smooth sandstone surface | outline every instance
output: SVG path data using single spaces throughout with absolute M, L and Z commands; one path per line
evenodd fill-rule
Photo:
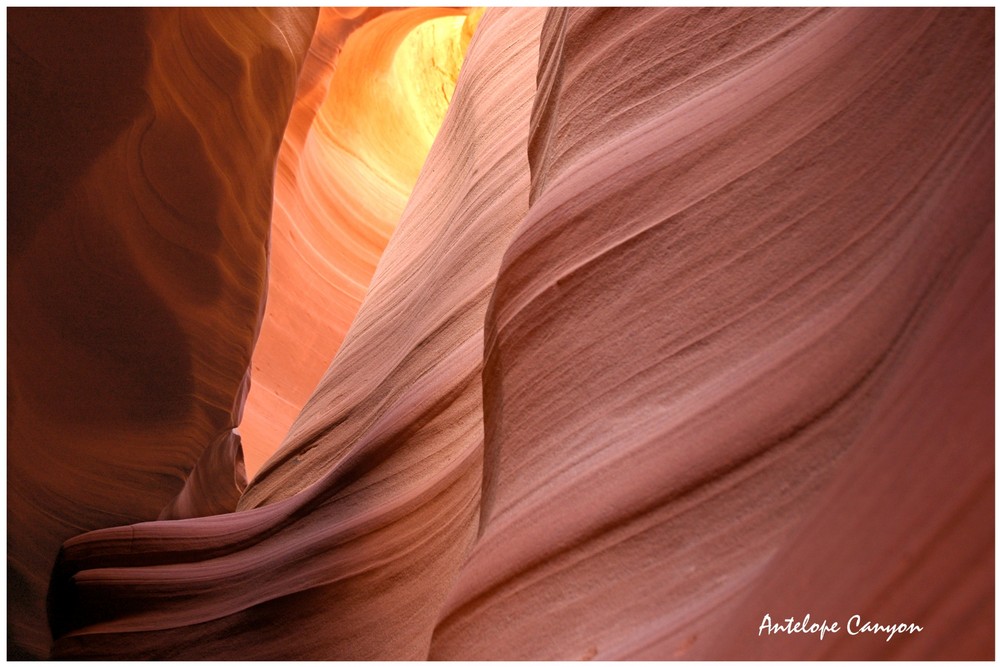
M 484 18 L 471 45 L 452 108 L 355 321 L 339 353 L 280 450 L 244 493 L 236 514 L 108 529 L 73 538 L 65 546 L 58 594 L 64 602 L 54 621 L 59 637 L 54 654 L 62 658 L 421 659 L 426 657 L 442 602 L 476 534 L 482 471 L 482 323 L 507 239 L 527 213 L 529 184 L 526 143 L 543 9 L 491 10 Z
M 432 644 L 432 658 L 557 659 L 987 657 L 993 652 L 992 390 L 993 136 L 992 11 L 885 10 L 555 10 L 547 15 L 531 131 L 532 206 L 504 257 L 485 327 L 485 466 L 480 537 L 453 590 Z M 880 622 L 917 622 L 926 630 L 908 637 L 757 638 L 764 613 L 845 621 L 855 612 Z
M 467 9 L 426 7 L 409 9 L 371 8 L 344 14 L 344 8 L 322 8 L 299 82 L 297 95 L 279 156 L 269 248 L 269 286 L 266 308 L 252 362 L 252 382 L 241 425 L 248 477 L 252 477 L 277 449 L 333 359 L 361 303 L 380 256 L 401 215 L 448 106 L 478 13 Z
M 324 252 L 330 252 L 329 242 L 316 249 L 316 240 L 303 236 L 303 230 L 336 228 L 327 214 L 311 215 L 312 208 L 304 205 L 305 191 L 297 186 L 303 167 L 302 153 L 318 111 L 328 94 L 331 76 L 345 41 L 357 28 L 386 10 L 374 8 L 320 8 L 316 26 L 298 81 L 295 98 L 279 152 L 274 187 L 274 201 L 268 245 L 268 290 L 263 320 L 251 364 L 252 380 L 240 429 L 245 436 L 244 453 L 250 478 L 274 451 L 335 352 L 363 296 L 363 290 L 354 284 L 349 307 L 326 304 L 349 286 L 330 284 L 335 265 L 324 260 Z M 332 180 L 324 186 L 335 189 L 339 182 Z
M 7 607 L 37 655 L 48 648 L 26 609 L 39 611 L 45 568 L 26 567 L 67 538 L 53 578 L 49 614 L 58 658 L 242 659 L 991 659 L 994 651 L 994 11 L 992 9 L 487 9 L 470 44 L 439 135 L 420 166 L 372 148 L 366 162 L 346 160 L 349 136 L 363 136 L 356 147 L 400 144 L 426 124 L 384 119 L 350 130 L 376 96 L 379 113 L 393 114 L 377 86 L 336 80 L 351 64 L 347 38 L 383 27 L 417 51 L 435 43 L 404 10 L 281 11 L 284 23 L 301 26 L 275 75 L 291 115 L 276 173 L 270 244 L 272 316 L 261 310 L 260 272 L 218 271 L 249 306 L 234 316 L 241 300 L 166 301 L 184 336 L 158 324 L 145 292 L 116 300 L 142 311 L 144 338 L 117 309 L 99 334 L 71 329 L 58 338 L 33 310 L 86 323 L 78 306 L 109 285 L 64 280 L 60 291 L 39 287 L 62 269 L 52 263 L 118 247 L 80 236 L 34 232 L 31 192 L 66 192 L 72 206 L 101 208 L 128 190 L 27 161 L 11 209 L 9 567 L 29 582 Z M 92 408 L 138 398 L 123 383 L 189 363 L 199 386 L 209 383 L 226 409 L 185 448 L 161 439 L 203 421 L 181 400 L 173 422 L 124 405 L 117 413 Z M 757 636 L 763 615 L 919 623 L 924 630 L 887 641 L 844 633 Z M 228 187 L 270 184 L 281 128 L 262 154 L 238 161 L 218 112 L 207 114 L 204 140 Z M 68 504 L 28 506 L 42 491 L 138 514 L 53 529 L 35 515 L 67 516 Z M 106 441 L 110 432 L 121 446 L 86 453 L 81 463 L 52 448 L 62 467 L 31 468 L 35 443 Z M 244 488 L 237 422 L 281 447 Z M 129 482 L 127 457 L 184 455 L 182 474 Z M 131 375 L 88 376 L 115 346 L 93 338 L 122 330 Z M 254 12 L 206 14 L 248 38 L 237 49 L 270 35 Z M 223 357 L 229 383 L 202 381 L 202 345 L 240 351 Z M 241 250 L 258 259 L 267 251 L 266 196 Z M 99 267 L 177 265 L 143 253 L 100 255 Z M 90 114 L 113 141 L 137 113 Z M 109 472 L 86 459 L 110 452 L 123 471 L 121 488 L 107 488 Z M 164 97 L 156 121 L 213 95 Z M 168 276 L 143 269 L 157 288 L 196 298 Z M 249 353 L 262 322 L 252 375 L 260 396 L 246 399 Z M 12 90 L 22 91 L 37 73 L 12 67 Z M 235 97 L 227 113 L 259 113 L 251 99 Z M 151 29 L 157 53 L 186 51 Z M 395 231 L 380 207 L 406 202 Z M 39 115 L 55 141 L 70 130 Z M 149 401 L 169 406 L 169 381 Z M 153 26 L 177 13 L 141 13 Z
M 247 484 L 240 434 L 234 429 L 223 433 L 203 452 L 180 493 L 162 510 L 157 518 L 161 520 L 183 519 L 227 513 L 234 510 Z
M 8 10 L 9 133 L 7 423 L 8 644 L 10 657 L 46 657 L 51 641 L 45 610 L 46 590 L 62 541 L 93 529 L 155 519 L 184 488 L 197 461 L 202 479 L 211 470 L 202 452 L 239 423 L 265 286 L 266 252 L 274 168 L 297 77 L 316 19 L 315 10 L 13 9 Z M 231 512 L 243 481 L 234 466 L 239 454 L 231 447 L 220 454 L 230 462 L 214 492 Z

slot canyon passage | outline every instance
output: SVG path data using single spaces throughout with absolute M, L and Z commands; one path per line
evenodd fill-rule
M 419 8 L 8 9 L 7 438 L 8 659 L 992 659 L 994 655 L 994 9 Z M 765 631 L 764 621 L 806 617 L 840 631 Z

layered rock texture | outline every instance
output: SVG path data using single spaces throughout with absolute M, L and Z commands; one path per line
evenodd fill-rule
M 266 248 L 272 205 L 273 173 L 298 76 L 316 21 L 316 10 L 186 10 L 12 9 L 8 11 L 9 176 L 8 231 L 8 480 L 8 641 L 12 655 L 47 655 L 51 642 L 45 611 L 46 590 L 62 541 L 93 529 L 153 519 L 232 510 L 246 481 L 234 428 L 239 424 L 266 285 Z M 208 498 L 192 499 L 205 475 L 214 478 Z
M 993 105 L 991 12 L 841 10 L 605 11 L 550 10 L 544 29 L 528 156 L 532 165 L 531 208 L 505 253 L 485 325 L 484 403 L 486 451 L 480 535 L 435 631 L 433 657 L 577 658 L 758 657 L 931 657 L 987 655 L 992 651 L 992 391 Z M 851 614 L 922 624 L 925 632 L 888 642 L 883 637 L 756 637 L 764 613 L 847 620 Z
M 241 429 L 250 478 L 278 447 L 338 349 L 360 305 L 381 254 L 400 217 L 450 101 L 465 52 L 481 10 L 418 8 L 404 10 L 323 8 L 298 84 L 298 91 L 279 156 L 270 239 L 268 298 L 260 335 L 252 361 L 252 381 Z
M 994 633 L 994 82 L 993 9 L 491 9 L 469 10 L 10 10 L 8 633 L 12 657 L 208 659 L 420 659 L 993 658 Z M 837 633 L 758 635 L 764 615 L 838 621 Z M 850 635 L 843 626 L 853 614 L 880 624 L 916 623 L 918 633 Z M 238 424 L 259 461 L 280 445 L 248 485 Z

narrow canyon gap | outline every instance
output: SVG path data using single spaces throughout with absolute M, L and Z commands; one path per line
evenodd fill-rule
M 427 8 L 405 10 L 321 8 L 279 155 L 269 247 L 269 290 L 261 329 L 252 360 L 252 381 L 240 427 L 249 479 L 279 445 L 335 355 L 361 303 L 383 249 L 399 219 L 449 103 L 463 58 L 482 10 Z

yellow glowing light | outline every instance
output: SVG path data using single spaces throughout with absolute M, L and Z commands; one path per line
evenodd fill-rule
M 415 123 L 423 130 L 422 143 L 428 143 L 427 138 L 433 139 L 444 117 L 451 99 L 464 55 L 461 49 L 461 31 L 466 17 L 447 17 L 426 21 L 410 32 L 398 47 L 393 63 L 392 71 L 401 93 L 413 109 Z
M 417 8 L 388 13 L 361 27 L 346 43 L 319 118 L 321 129 L 331 141 L 362 162 L 405 197 L 409 195 L 449 105 L 468 44 L 482 11 L 465 9 Z
M 310 80 L 328 90 L 310 124 L 292 128 L 296 141 L 285 140 L 276 186 L 272 236 L 271 273 L 267 310 L 253 361 L 254 377 L 241 427 L 248 474 L 252 476 L 277 447 L 331 360 L 357 311 L 382 252 L 401 215 L 451 101 L 465 53 L 484 10 L 478 9 L 420 7 L 388 11 L 364 23 L 352 32 L 337 53 L 329 50 L 309 61 L 311 68 L 329 68 L 310 72 Z M 356 20 L 366 12 L 362 7 L 329 9 L 319 28 L 331 31 L 322 37 L 338 41 L 346 19 Z M 300 102 L 311 109 L 317 98 L 306 92 Z

